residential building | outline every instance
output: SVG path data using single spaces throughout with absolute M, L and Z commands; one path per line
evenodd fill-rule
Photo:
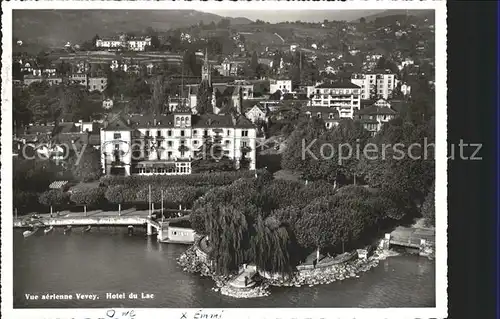
M 122 48 L 124 45 L 122 40 L 121 39 L 111 38 L 105 38 L 103 39 L 97 39 L 96 42 L 96 47 L 98 48 L 117 49 Z
M 88 87 L 89 91 L 93 91 L 98 90 L 96 91 L 102 92 L 106 89 L 107 83 L 107 78 L 105 77 L 89 77 L 88 80 Z
M 88 82 L 87 79 L 88 77 L 86 73 L 74 73 L 70 75 L 69 79 L 71 83 L 75 84 L 79 84 L 86 87 L 88 86 Z
M 390 98 L 392 92 L 396 86 L 396 75 L 392 73 L 366 73 L 362 74 L 353 74 L 351 80 L 352 83 L 358 85 L 361 89 L 361 99 L 367 100 L 373 98 L 380 97 L 386 99 Z
M 241 70 L 246 62 L 247 61 L 241 60 L 242 61 L 236 60 L 230 60 L 226 58 L 223 62 L 222 61 L 221 67 L 219 72 L 224 76 L 237 76 L 239 71 L 240 70 Z
M 46 82 L 50 85 L 57 85 L 63 82 L 63 79 L 60 77 L 53 77 L 33 76 L 25 76 L 23 82 L 25 86 L 29 86 L 31 84 L 37 82 Z
M 308 106 L 317 106 L 335 108 L 339 113 L 340 118 L 353 118 L 355 110 L 359 110 L 360 106 L 360 98 L 361 90 L 359 86 L 349 82 L 327 82 L 314 86 L 307 86 L 307 96 L 311 99 Z
M 116 50 L 125 49 L 133 51 L 145 51 L 146 47 L 151 45 L 151 37 L 141 37 L 127 38 L 124 34 L 118 38 L 114 38 L 98 39 L 96 41 L 96 47 L 101 48 L 112 50 Z
M 288 79 L 270 79 L 270 89 L 269 93 L 273 94 L 274 93 L 279 90 L 280 90 L 282 94 L 284 94 L 292 92 L 292 81 Z
M 113 106 L 113 100 L 108 98 L 108 99 L 103 100 L 102 105 L 103 108 L 107 110 L 111 109 Z
M 401 92 L 404 96 L 410 95 L 411 93 L 411 86 L 405 83 L 403 83 L 400 88 Z
M 245 116 L 253 123 L 259 122 L 260 121 L 267 122 L 268 118 L 267 117 L 269 110 L 264 106 L 259 103 L 258 103 L 253 106 L 245 111 Z
M 196 154 L 201 148 L 207 138 L 222 145 L 224 155 L 235 160 L 237 166 L 241 165 L 241 160 L 245 158 L 249 169 L 253 170 L 256 166 L 256 155 L 255 150 L 256 128 L 250 121 L 243 116 L 206 114 L 200 115 L 194 115 L 189 112 L 178 112 L 170 115 L 156 116 L 144 116 L 140 115 L 124 117 L 120 116 L 114 116 L 105 122 L 100 134 L 102 143 L 101 156 L 103 170 L 105 174 L 120 175 L 165 175 L 190 174 L 192 161 Z
M 327 129 L 331 129 L 337 126 L 340 122 L 339 112 L 337 110 L 327 107 L 318 106 L 314 107 L 305 107 L 303 110 L 305 115 L 311 118 L 316 118 L 321 119 L 325 122 L 325 126 Z
M 384 99 L 379 99 L 372 105 L 368 107 L 364 108 L 357 112 L 357 116 L 360 121 L 365 129 L 373 136 L 380 130 L 383 124 L 388 122 L 394 118 L 398 114 L 395 110 L 391 108 L 391 103 Z

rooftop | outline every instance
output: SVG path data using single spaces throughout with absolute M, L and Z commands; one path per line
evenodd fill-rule
M 345 82 L 326 82 L 315 87 L 316 88 L 345 88 L 358 89 L 361 87 L 357 85 L 347 81 Z

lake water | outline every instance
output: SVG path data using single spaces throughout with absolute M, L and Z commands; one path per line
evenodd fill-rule
M 210 290 L 215 286 L 212 280 L 183 272 L 175 261 L 188 246 L 157 243 L 155 237 L 147 238 L 142 230 L 129 237 L 125 228 L 101 228 L 101 230 L 93 229 L 88 233 L 82 233 L 80 228 L 65 236 L 60 228 L 45 236 L 41 230 L 37 235 L 24 239 L 20 230 L 14 231 L 14 308 L 92 308 L 125 307 L 133 308 L 148 307 L 210 308 L 255 307 L 435 307 L 435 263 L 426 258 L 408 255 L 392 257 L 380 262 L 379 266 L 355 278 L 320 286 L 295 288 L 272 288 L 270 296 L 256 299 L 235 299 Z M 114 300 L 105 298 L 107 293 L 137 293 L 139 299 Z M 73 300 L 40 300 L 43 294 L 72 294 Z M 98 300 L 75 300 L 76 293 L 97 294 Z M 39 295 L 39 300 L 27 300 L 25 294 Z M 141 299 L 141 293 L 154 295 L 153 299 Z

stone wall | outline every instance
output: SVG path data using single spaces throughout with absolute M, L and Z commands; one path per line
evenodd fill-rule
M 314 265 L 299 265 L 296 267 L 298 271 L 305 270 L 311 270 L 319 268 L 326 268 L 335 265 L 347 262 L 357 257 L 357 251 L 354 251 L 354 252 L 342 254 L 331 261 L 322 263 L 321 262 L 314 267 Z

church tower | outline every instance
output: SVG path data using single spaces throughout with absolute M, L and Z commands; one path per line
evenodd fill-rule
M 211 78 L 211 69 L 209 64 L 208 57 L 207 48 L 206 50 L 204 62 L 202 68 L 202 81 L 208 81 L 210 87 L 212 85 Z

